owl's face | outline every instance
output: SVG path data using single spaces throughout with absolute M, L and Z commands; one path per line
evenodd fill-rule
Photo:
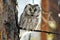
M 31 16 L 39 16 L 40 14 L 39 15 L 40 10 L 40 6 L 39 8 L 38 4 L 33 5 L 29 4 L 27 6 L 26 4 L 25 11 L 26 15 Z

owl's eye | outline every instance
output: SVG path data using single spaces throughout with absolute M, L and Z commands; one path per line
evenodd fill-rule
M 28 9 L 31 11 L 31 8 Z
M 34 12 L 37 10 L 35 7 Z

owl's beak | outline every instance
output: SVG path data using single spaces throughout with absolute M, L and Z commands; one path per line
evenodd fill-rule
M 31 16 L 33 16 L 32 14 Z
M 31 12 L 31 16 L 33 16 L 34 12 Z

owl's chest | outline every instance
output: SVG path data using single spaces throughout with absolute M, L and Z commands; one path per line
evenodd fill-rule
M 39 21 L 39 19 L 34 17 L 25 17 L 24 20 L 23 27 L 25 27 L 27 29 L 34 29 L 37 25 Z
M 28 17 L 25 19 L 27 23 L 38 23 L 38 20 L 40 19 L 32 17 Z

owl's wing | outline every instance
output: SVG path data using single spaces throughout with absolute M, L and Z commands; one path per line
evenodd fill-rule
M 22 23 L 22 19 L 23 21 L 22 16 L 23 15 L 20 16 L 19 27 L 21 27 Z
M 23 28 L 24 20 L 24 16 L 23 13 L 20 17 L 19 26 L 21 28 Z

